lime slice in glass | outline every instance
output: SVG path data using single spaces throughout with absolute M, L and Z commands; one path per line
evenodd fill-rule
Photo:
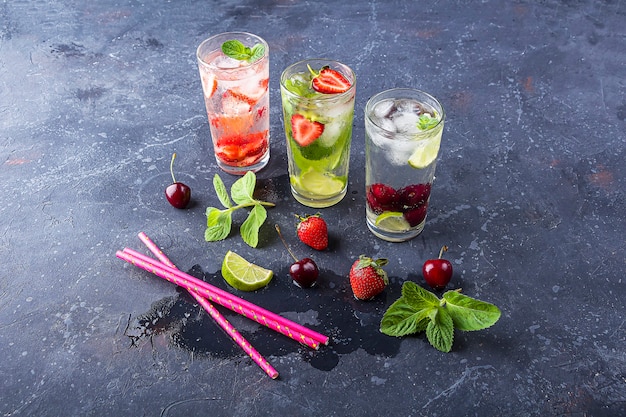
M 412 167 L 417 169 L 421 169 L 425 168 L 429 165 L 436 159 L 440 147 L 441 137 L 440 135 L 426 141 L 417 148 L 410 157 L 407 163 Z
M 403 213 L 399 212 L 393 212 L 385 212 L 376 217 L 375 224 L 376 226 L 389 231 L 399 232 L 408 230 L 411 228 L 409 223 L 404 219 Z
M 304 190 L 314 195 L 325 196 L 325 195 L 332 196 L 339 194 L 344 189 L 344 182 L 337 177 L 326 175 L 320 172 L 314 170 L 310 170 L 301 174 L 296 180 L 297 184 Z
M 232 251 L 228 251 L 224 258 L 221 269 L 222 275 L 226 282 L 234 288 L 244 291 L 254 291 L 267 285 L 273 277 L 273 271 L 258 266 L 249 262 L 239 255 Z

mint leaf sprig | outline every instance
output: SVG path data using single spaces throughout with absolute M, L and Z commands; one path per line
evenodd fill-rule
M 240 40 L 228 40 L 223 43 L 221 47 L 223 53 L 227 56 L 234 59 L 254 63 L 263 57 L 265 53 L 265 46 L 257 42 L 252 48 L 245 46 Z
M 230 234 L 232 226 L 232 215 L 234 211 L 248 207 L 252 207 L 245 221 L 241 224 L 240 229 L 241 236 L 245 243 L 254 248 L 258 245 L 258 238 L 260 228 L 267 218 L 267 213 L 265 207 L 273 207 L 275 204 L 254 199 L 253 195 L 256 184 L 256 176 L 252 171 L 248 171 L 244 176 L 235 181 L 231 187 L 231 191 L 230 196 L 221 178 L 216 173 L 213 179 L 213 185 L 220 203 L 226 208 L 221 210 L 214 207 L 208 207 L 206 211 L 207 221 L 207 228 L 205 232 L 205 240 L 209 242 L 223 240 Z
M 452 348 L 454 333 L 454 329 L 465 331 L 473 331 L 485 329 L 495 324 L 501 316 L 501 312 L 495 305 L 466 296 L 457 291 L 447 291 L 441 300 L 431 292 L 424 289 L 413 282 L 408 281 L 403 284 L 401 297 L 390 306 L 383 316 L 380 327 L 381 332 L 390 336 L 400 337 L 424 331 L 428 340 L 432 346 L 443 352 L 449 352 Z
M 425 113 L 420 115 L 418 119 L 418 123 L 417 125 L 418 129 L 423 131 L 425 130 L 429 130 L 435 127 L 440 121 L 439 117 L 437 116 L 437 112 L 435 112 L 434 116 L 429 115 L 431 114 Z

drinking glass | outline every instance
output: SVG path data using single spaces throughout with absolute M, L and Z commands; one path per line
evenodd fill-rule
M 409 240 L 420 234 L 424 228 L 444 124 L 445 114 L 441 103 L 430 94 L 414 89 L 398 88 L 381 92 L 370 98 L 365 107 L 366 223 L 371 232 L 376 236 L 387 241 L 398 242 Z
M 316 208 L 329 207 L 339 202 L 346 195 L 356 86 L 356 76 L 349 67 L 339 62 L 325 59 L 309 59 L 291 65 L 283 71 L 280 81 L 284 122 L 287 145 L 288 165 L 291 189 L 294 198 L 303 205 Z M 335 93 L 323 93 L 312 88 L 312 80 L 324 67 L 339 73 L 349 85 L 346 91 Z
M 248 171 L 258 171 L 268 164 L 270 155 L 269 146 L 270 130 L 269 113 L 269 48 L 266 42 L 258 36 L 243 32 L 229 32 L 212 36 L 201 43 L 197 49 L 197 59 L 213 145 L 217 164 L 223 171 L 241 176 Z M 243 47 L 260 52 L 251 59 L 236 59 L 224 54 L 222 47 L 226 41 L 240 41 Z

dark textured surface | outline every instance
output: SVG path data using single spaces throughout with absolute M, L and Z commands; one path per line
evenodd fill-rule
M 397 416 L 626 416 L 625 280 L 626 4 L 622 1 L 355 1 L 307 2 L 301 1 L 91 2 L 69 1 L 5 1 L 0 4 L 0 269 L 0 416 L 182 415 Z M 210 184 L 216 171 L 194 55 L 196 46 L 210 34 L 242 29 L 264 36 L 271 48 L 271 162 L 259 175 L 259 192 L 274 203 L 257 249 L 248 248 L 236 233 L 221 243 L 204 242 L 205 207 L 219 205 Z M 293 214 L 310 212 L 289 196 L 278 81 L 281 70 L 297 60 L 318 56 L 340 60 L 355 69 L 358 80 L 349 194 L 339 205 L 322 211 L 331 229 L 331 248 L 325 253 L 311 253 L 292 234 Z M 396 245 L 378 240 L 365 229 L 363 108 L 368 97 L 390 87 L 416 87 L 432 93 L 444 103 L 448 117 L 425 233 L 411 242 Z M 223 312 L 280 372 L 280 380 L 270 380 L 184 292 L 115 258 L 114 252 L 126 246 L 144 250 L 135 234 L 143 230 L 151 236 L 180 268 L 223 286 L 218 267 L 229 248 L 277 273 L 265 290 L 243 297 L 332 336 L 332 344 L 314 352 L 236 315 Z M 474 333 L 456 333 L 453 351 L 446 355 L 431 348 L 423 335 L 399 340 L 378 333 L 381 314 L 398 296 L 402 281 L 423 283 L 418 270 L 445 243 L 456 271 L 451 286 L 499 306 L 504 314 L 494 328 Z M 353 301 L 346 278 L 351 262 L 361 253 L 388 258 L 391 285 L 384 295 L 369 303 Z M 318 288 L 304 292 L 288 282 L 289 259 L 271 224 L 280 223 L 296 254 L 315 258 L 324 275 Z M 182 212 L 169 206 L 163 196 L 172 152 L 177 152 L 177 178 L 192 186 L 194 206 Z M 235 178 L 220 174 L 229 185 Z

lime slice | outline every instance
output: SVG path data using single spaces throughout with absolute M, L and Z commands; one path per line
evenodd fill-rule
M 334 176 L 324 174 L 314 170 L 310 170 L 301 174 L 296 180 L 297 184 L 304 190 L 311 194 L 321 196 L 333 196 L 338 194 L 344 189 L 344 181 Z
M 404 219 L 403 213 L 399 212 L 385 212 L 376 217 L 375 223 L 376 226 L 389 231 L 399 232 L 409 230 L 411 225 Z
M 441 137 L 440 135 L 426 141 L 417 148 L 410 157 L 407 163 L 412 167 L 417 169 L 421 169 L 425 168 L 429 165 L 436 159 L 440 146 Z
M 267 285 L 273 276 L 273 271 L 258 266 L 249 262 L 239 255 L 229 250 L 225 256 L 222 265 L 221 272 L 226 282 L 236 289 L 244 291 L 254 291 Z

